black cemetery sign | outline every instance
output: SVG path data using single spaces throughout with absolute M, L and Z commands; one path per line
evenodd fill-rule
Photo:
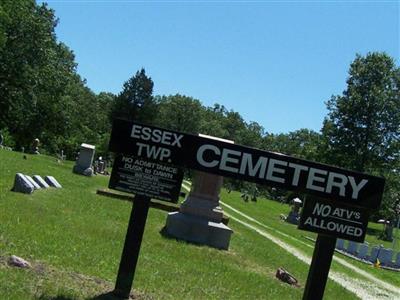
M 300 225 L 301 229 L 319 233 L 316 243 L 303 298 L 308 300 L 322 299 L 331 263 L 337 236 L 360 241 L 364 239 L 369 211 L 380 207 L 384 186 L 384 179 L 382 178 L 297 158 L 282 154 L 243 146 L 212 138 L 187 134 L 129 121 L 116 119 L 113 123 L 109 146 L 109 150 L 118 153 L 109 187 L 134 192 L 136 194 L 123 250 L 114 294 L 124 297 L 128 296 L 131 289 L 149 204 L 150 197 L 155 197 L 150 190 L 162 191 L 154 185 L 162 184 L 162 180 L 135 183 L 136 171 L 142 172 L 138 178 L 147 173 L 134 164 L 124 165 L 128 157 L 151 164 L 174 168 L 184 167 L 214 174 L 304 193 L 312 196 L 306 202 Z M 163 195 L 173 195 L 180 189 L 176 186 Z M 180 186 L 180 175 L 176 174 L 173 181 Z M 149 173 L 158 168 L 151 167 Z M 161 195 L 160 191 L 154 195 Z
M 372 209 L 378 208 L 381 202 L 384 184 L 384 179 L 352 171 L 300 159 L 278 153 L 256 149 L 199 136 L 181 133 L 152 126 L 120 120 L 114 120 L 110 141 L 110 150 L 114 152 L 128 154 L 147 159 L 185 167 L 219 175 L 291 190 L 302 192 L 322 198 L 329 199 L 351 205 Z

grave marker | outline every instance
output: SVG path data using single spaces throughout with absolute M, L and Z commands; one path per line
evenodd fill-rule
M 26 178 L 24 174 L 20 173 L 17 173 L 15 176 L 14 185 L 12 190 L 15 192 L 18 192 L 32 194 L 35 189 L 32 183 Z
M 338 237 L 336 244 L 336 248 L 339 250 L 344 250 L 344 240 L 339 238 Z
M 346 252 L 350 253 L 350 254 L 354 255 L 356 254 L 358 250 L 358 246 L 359 246 L 356 242 L 352 241 L 349 241 L 348 246 L 346 250 Z
M 50 187 L 43 178 L 39 175 L 34 175 L 33 178 L 35 182 L 43 188 L 48 188 Z
M 364 243 L 360 245 L 359 248 L 358 252 L 357 257 L 361 259 L 365 259 L 367 255 L 369 249 L 369 245 L 366 243 Z
M 395 265 L 398 267 L 400 267 L 400 252 L 398 252 L 396 256 Z
M 45 179 L 46 183 L 48 183 L 48 185 L 56 188 L 62 188 L 62 187 L 56 179 L 52 176 L 46 176 Z
M 87 176 L 92 176 L 93 172 L 92 165 L 95 152 L 95 146 L 93 145 L 82 143 L 80 147 L 79 156 L 73 168 L 73 172 Z
M 375 263 L 378 257 L 381 247 L 377 246 L 376 246 L 372 248 L 371 251 L 369 258 L 369 261 L 373 263 Z
M 41 189 L 41 186 L 32 179 L 33 178 L 28 175 L 25 175 L 25 176 L 34 187 L 36 189 L 34 190 Z
M 393 251 L 394 250 L 390 249 L 382 248 L 379 252 L 378 258 L 381 264 L 384 265 L 390 265 L 392 261 Z

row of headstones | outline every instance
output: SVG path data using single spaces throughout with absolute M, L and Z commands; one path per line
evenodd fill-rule
M 18 192 L 31 194 L 35 190 L 44 188 L 45 189 L 52 187 L 58 188 L 62 188 L 62 187 L 56 179 L 52 176 L 47 176 L 43 179 L 40 175 L 35 175 L 32 177 L 28 175 L 25 175 L 21 173 L 17 173 L 15 177 L 14 184 L 13 188 L 11 189 L 15 192 Z
M 1 145 L 0 144 L 0 149 L 9 150 L 7 151 L 12 151 L 12 148 L 10 147 L 5 146 Z
M 336 246 L 337 249 L 348 253 L 360 259 L 369 261 L 375 263 L 378 259 L 381 265 L 400 268 L 400 253 L 399 251 L 395 257 L 395 262 L 392 261 L 393 257 L 393 249 L 389 249 L 378 246 L 372 247 L 369 255 L 368 256 L 369 248 L 369 244 L 365 242 L 366 243 L 359 243 L 352 241 L 348 241 L 346 248 L 344 239 L 337 239 Z
M 104 174 L 106 169 L 106 161 L 103 160 L 99 158 L 97 161 L 96 159 L 93 165 L 95 175 L 97 173 Z

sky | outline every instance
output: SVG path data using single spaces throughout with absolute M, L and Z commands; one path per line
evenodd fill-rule
M 268 133 L 286 133 L 303 128 L 319 131 L 328 112 L 325 103 L 333 95 L 339 95 L 345 90 L 349 67 L 357 53 L 363 55 L 373 51 L 384 51 L 395 59 L 399 67 L 400 6 L 398 1 L 234 1 L 223 0 L 219 1 L 151 1 L 109 1 L 49 0 L 47 5 L 54 9 L 59 20 L 56 30 L 57 37 L 74 51 L 79 73 L 87 82 L 87 86 L 97 93 L 104 91 L 118 94 L 122 89 L 122 84 L 143 67 L 154 82 L 154 95 L 173 95 L 177 93 L 198 99 L 206 106 L 212 106 L 217 103 L 240 113 L 246 122 L 254 121 L 262 125 Z

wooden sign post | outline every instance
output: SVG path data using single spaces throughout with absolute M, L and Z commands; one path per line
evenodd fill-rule
M 125 299 L 129 297 L 132 286 L 140 250 L 144 230 L 150 203 L 150 198 L 145 196 L 136 195 L 134 199 L 133 205 L 129 221 L 122 254 L 119 266 L 119 268 L 115 287 L 113 294 L 118 297 Z
M 312 300 L 322 299 L 331 263 L 337 237 L 360 241 L 364 241 L 369 211 L 379 208 L 384 188 L 384 179 L 369 175 L 276 153 L 229 143 L 223 141 L 183 133 L 123 120 L 114 120 L 110 139 L 109 150 L 119 154 L 114 165 L 109 187 L 143 196 L 135 202 L 129 225 L 116 286 L 116 294 L 127 295 L 132 283 L 148 208 L 149 197 L 167 200 L 178 193 L 181 180 L 177 167 L 185 167 L 213 174 L 304 193 L 317 198 L 306 200 L 298 228 L 319 233 L 315 248 L 303 299 Z M 132 254 L 130 243 L 136 244 L 137 252 Z M 131 225 L 131 221 L 137 218 L 139 225 Z
M 141 158 L 125 155 L 117 154 L 114 163 L 112 172 L 109 183 L 109 188 L 115 189 L 121 191 L 134 193 L 135 194 L 120 262 L 115 288 L 113 292 L 114 295 L 123 299 L 129 298 L 130 292 L 132 287 L 144 231 L 151 198 L 172 202 L 177 202 L 183 177 L 183 173 L 181 169 L 161 163 L 157 163 Z
M 336 238 L 331 237 L 319 234 L 316 241 L 312 259 L 306 284 L 303 296 L 303 300 L 319 300 L 323 298 L 323 296 L 332 260 L 336 242 Z

